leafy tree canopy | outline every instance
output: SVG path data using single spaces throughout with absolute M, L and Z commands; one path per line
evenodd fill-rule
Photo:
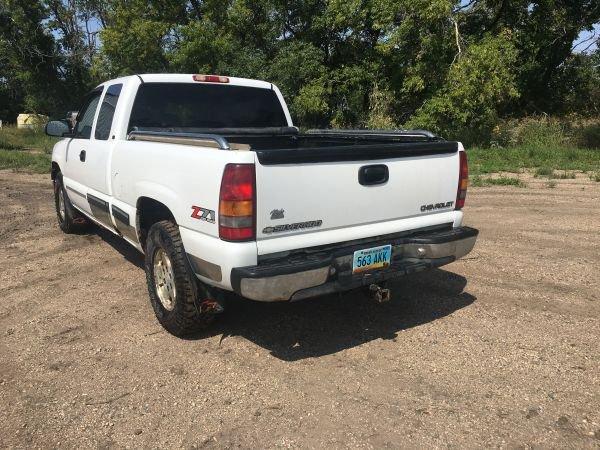
M 536 113 L 598 115 L 600 77 L 598 50 L 574 54 L 573 45 L 579 35 L 600 22 L 600 3 L 595 0 L 369 0 L 32 0 L 0 0 L 0 117 L 14 121 L 15 114 L 26 110 L 57 115 L 74 106 L 84 92 L 99 82 L 116 76 L 149 72 L 213 73 L 271 80 L 281 88 L 298 125 L 310 127 L 427 127 L 444 135 L 477 141 L 486 138 L 499 118 Z

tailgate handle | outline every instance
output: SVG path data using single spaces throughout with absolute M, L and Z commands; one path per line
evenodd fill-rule
M 361 185 L 367 186 L 374 185 L 378 185 L 386 183 L 389 179 L 389 170 L 387 166 L 382 164 L 374 165 L 364 166 L 359 169 L 358 180 Z

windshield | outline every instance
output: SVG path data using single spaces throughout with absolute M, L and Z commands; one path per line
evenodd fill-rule
M 283 109 L 275 92 L 269 89 L 221 84 L 161 83 L 144 83 L 139 87 L 133 107 L 128 128 L 130 132 L 135 126 L 139 129 L 180 129 L 189 130 L 207 128 L 243 128 L 284 127 L 288 125 Z

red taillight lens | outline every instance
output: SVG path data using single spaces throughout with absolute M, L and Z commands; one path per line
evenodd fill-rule
M 460 160 L 458 192 L 457 190 L 456 209 L 458 210 L 464 207 L 467 192 L 468 182 L 468 165 L 467 156 L 465 151 L 460 151 L 459 154 Z
M 254 164 L 227 164 L 223 174 L 220 192 L 219 225 L 219 234 L 221 239 L 231 241 L 246 241 L 255 239 L 255 168 Z
M 213 75 L 204 75 L 196 74 L 194 75 L 193 76 L 193 80 L 199 82 L 224 83 L 229 83 L 229 78 L 225 76 Z

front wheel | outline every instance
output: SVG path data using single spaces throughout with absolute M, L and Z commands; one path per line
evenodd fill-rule
M 74 233 L 82 231 L 90 224 L 85 217 L 74 208 L 70 201 L 63 183 L 62 174 L 58 173 L 54 181 L 54 193 L 55 205 L 59 227 L 64 233 Z
M 211 296 L 207 288 L 197 280 L 188 262 L 177 225 L 170 221 L 161 221 L 151 227 L 148 235 L 145 252 L 145 269 L 150 300 L 156 316 L 161 325 L 172 334 L 178 336 L 183 336 L 197 332 L 207 327 L 214 321 L 214 314 L 206 311 L 202 306 L 203 302 L 210 301 Z

